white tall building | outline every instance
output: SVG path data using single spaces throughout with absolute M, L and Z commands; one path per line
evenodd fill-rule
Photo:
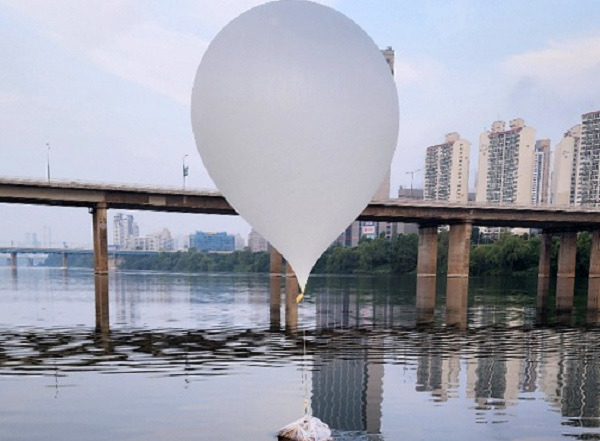
M 258 233 L 252 228 L 248 237 L 248 246 L 252 252 L 268 252 L 268 242 Z
M 164 228 L 159 232 L 150 234 L 144 237 L 132 236 L 127 240 L 125 249 L 129 250 L 142 251 L 170 252 L 175 250 L 175 242 L 171 235 L 170 231 L 166 228 Z
M 550 146 L 550 139 L 544 139 L 536 141 L 534 152 L 534 158 L 532 174 L 532 182 L 531 205 L 544 205 L 548 203 L 549 195 L 550 155 L 551 157 Z
M 551 202 L 558 206 L 570 206 L 575 205 L 577 189 L 577 180 L 579 165 L 579 152 L 582 130 L 581 123 L 574 126 L 565 133 L 561 141 L 555 146 L 554 153 L 554 164 L 552 177 Z
M 246 245 L 245 239 L 238 233 L 239 234 L 235 234 L 234 238 L 235 248 L 236 251 L 240 251 L 244 249 Z
M 582 128 L 579 152 L 578 167 L 576 176 L 577 182 L 575 201 L 576 205 L 593 206 L 600 206 L 600 111 L 594 111 L 582 115 Z
M 139 228 L 132 215 L 125 215 L 121 213 L 116 213 L 113 219 L 113 243 L 117 249 L 125 249 L 129 241 L 139 237 Z
M 535 142 L 535 129 L 524 124 L 524 120 L 519 117 L 510 121 L 508 130 L 504 121 L 495 121 L 492 125 L 491 131 L 486 131 L 480 135 L 479 146 L 479 167 L 476 185 L 476 201 L 482 203 L 531 205 L 532 177 Z
M 428 147 L 426 153 L 425 170 L 424 200 L 459 202 L 467 203 L 468 199 L 468 179 L 470 148 L 471 143 L 467 140 L 461 139 L 459 133 L 453 132 L 446 135 L 444 143 Z

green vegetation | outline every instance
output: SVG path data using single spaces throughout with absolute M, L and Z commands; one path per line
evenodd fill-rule
M 247 250 L 228 253 L 214 253 L 200 252 L 192 249 L 187 252 L 161 253 L 157 255 L 140 256 L 130 255 L 124 257 L 119 265 L 119 269 L 138 270 L 148 270 L 184 272 L 269 272 L 269 254 L 265 252 L 259 253 L 253 253 Z
M 314 267 L 314 273 L 355 274 L 404 274 L 416 272 L 418 248 L 418 236 L 414 234 L 396 236 L 391 242 L 381 238 L 361 240 L 357 247 L 351 248 L 332 246 L 321 257 Z M 224 254 L 200 252 L 193 249 L 188 252 L 163 253 L 146 256 L 127 256 L 119 260 L 119 268 L 131 270 L 146 270 L 188 272 L 269 272 L 269 253 L 253 253 L 247 250 Z M 498 240 L 491 243 L 479 244 L 479 230 L 474 229 L 470 259 L 470 274 L 474 276 L 524 274 L 537 274 L 539 256 L 540 240 L 537 236 L 518 236 L 504 233 Z M 588 272 L 591 237 L 590 233 L 579 233 L 577 241 L 578 246 L 576 268 L 577 276 L 586 276 Z M 448 251 L 448 231 L 441 231 L 438 235 L 438 272 L 442 274 L 446 272 Z M 69 265 L 91 267 L 93 263 L 93 256 L 69 255 Z M 557 236 L 552 242 L 552 253 L 551 264 L 553 272 L 556 272 L 559 243 Z M 62 266 L 61 254 L 49 255 L 44 265 L 49 266 Z
M 68 254 L 68 266 L 72 267 L 93 268 L 94 263 L 94 259 L 93 254 Z M 43 266 L 56 267 L 61 267 L 63 262 L 62 259 L 62 254 L 54 253 L 49 255 L 41 265 Z

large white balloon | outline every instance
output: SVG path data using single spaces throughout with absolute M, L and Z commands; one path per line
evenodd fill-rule
M 359 26 L 342 14 L 328 7 L 304 0 L 283 0 L 264 4 L 247 11 L 228 24 L 211 42 L 198 68 L 193 89 L 191 115 L 196 143 L 205 167 L 220 191 L 237 212 L 278 250 L 294 268 L 303 290 L 315 261 L 368 204 L 389 168 L 397 140 L 399 116 L 397 94 L 392 75 L 381 52 L 371 39 Z

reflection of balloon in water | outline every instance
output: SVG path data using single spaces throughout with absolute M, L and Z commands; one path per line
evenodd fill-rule
M 312 266 L 324 251 L 360 213 L 371 199 L 389 167 L 396 144 L 398 128 L 398 101 L 392 75 L 380 50 L 363 30 L 351 20 L 331 8 L 306 1 L 289 0 L 268 3 L 250 10 L 233 20 L 211 42 L 198 68 L 192 96 L 192 123 L 197 146 L 209 174 L 228 202 L 292 264 L 303 290 Z

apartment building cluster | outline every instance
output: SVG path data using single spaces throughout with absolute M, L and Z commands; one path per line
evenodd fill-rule
M 507 124 L 503 121 L 494 121 L 490 129 L 482 133 L 479 138 L 478 170 L 475 185 L 475 201 L 480 203 L 517 205 L 598 206 L 600 202 L 600 110 L 581 115 L 581 123 L 566 131 L 563 138 L 554 148 L 553 165 L 550 139 L 536 139 L 536 131 L 521 118 L 515 118 Z M 468 183 L 470 142 L 459 137 L 458 133 L 449 133 L 442 144 L 427 147 L 425 163 L 424 200 L 466 203 L 468 199 Z
M 132 215 L 125 215 L 121 213 L 117 213 L 113 219 L 113 246 L 115 250 L 132 251 L 175 251 L 177 242 L 173 239 L 169 230 L 165 228 L 158 232 L 149 234 L 145 236 L 140 236 L 140 230 Z

